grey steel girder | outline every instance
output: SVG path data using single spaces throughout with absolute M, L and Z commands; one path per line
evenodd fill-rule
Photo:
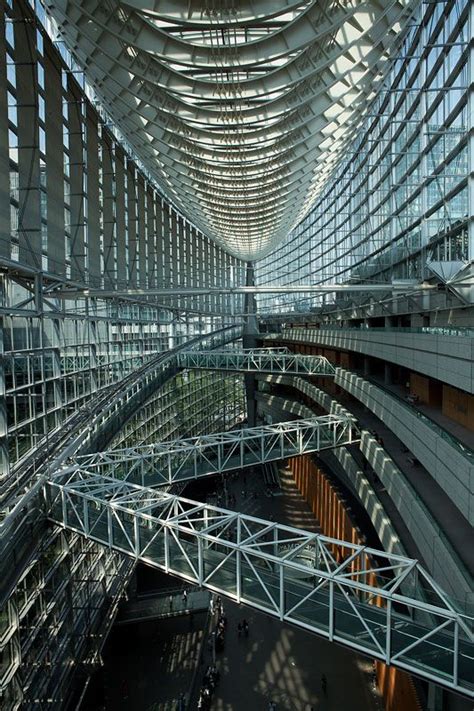
M 100 27 L 139 50 L 177 65 L 188 65 L 193 68 L 201 67 L 207 70 L 215 59 L 215 50 L 212 44 L 189 42 L 174 36 L 157 26 L 152 24 L 149 19 L 137 12 L 126 12 L 123 3 L 117 2 L 109 5 L 91 0 L 84 0 L 79 3 L 75 0 L 54 0 L 54 7 L 70 10 L 75 6 L 80 11 L 80 15 L 73 18 L 80 33 L 82 22 L 87 22 L 91 19 Z M 320 39 L 330 32 L 339 29 L 341 23 L 353 15 L 358 7 L 364 4 L 364 0 L 346 0 L 343 7 L 337 2 L 330 13 L 322 12 L 321 5 L 330 5 L 326 2 L 312 2 L 294 19 L 275 31 L 265 36 L 262 41 L 243 43 L 237 54 L 233 46 L 224 46 L 219 58 L 223 70 L 232 69 L 241 70 L 281 58 L 286 58 L 290 53 L 302 51 L 305 47 Z M 399 0 L 391 0 L 387 3 L 389 8 L 399 4 Z M 381 7 L 373 4 L 372 11 Z
M 437 284 L 433 284 L 411 280 L 403 280 L 398 282 L 350 284 L 339 283 L 286 285 L 248 286 L 226 287 L 188 287 L 136 289 L 118 289 L 109 291 L 104 289 L 69 288 L 54 292 L 55 297 L 68 299 L 77 296 L 91 296 L 101 298 L 118 298 L 122 297 L 135 298 L 157 297 L 161 299 L 180 297 L 202 296 L 206 295 L 275 294 L 314 294 L 344 292 L 369 292 L 399 292 L 403 293 L 431 291 L 438 288 Z
M 253 517 L 123 481 L 76 470 L 59 473 L 44 484 L 44 505 L 49 520 L 152 566 L 206 588 L 350 648 L 470 697 L 474 697 L 474 683 L 472 619 L 458 612 L 449 598 L 416 560 Z
M 292 456 L 314 453 L 325 449 L 348 445 L 359 441 L 354 418 L 326 415 L 306 419 L 218 433 L 196 437 L 122 449 L 113 449 L 82 456 L 75 456 L 62 471 L 80 471 L 84 476 L 88 473 L 132 481 L 143 486 L 167 486 L 180 482 L 213 475 L 240 468 L 252 466 Z
M 163 182 L 170 196 L 184 212 L 192 213 L 194 223 L 235 255 L 251 261 L 269 252 L 304 215 L 339 156 L 361 116 L 417 0 L 319 0 L 298 4 L 288 2 L 272 3 L 261 0 L 218 9 L 194 2 L 184 8 L 173 2 L 160 3 L 113 0 L 107 5 L 94 0 L 48 0 L 47 5 L 98 93 L 147 167 Z M 244 201 L 249 194 L 261 197 L 258 211 Z
M 272 19 L 280 15 L 295 11 L 314 0 L 299 1 L 280 0 L 277 6 L 274 0 L 240 0 L 232 5 L 216 5 L 211 9 L 203 9 L 202 0 L 189 0 L 185 7 L 181 0 L 167 0 L 163 2 L 159 0 L 124 0 L 124 4 L 145 14 L 154 15 L 173 23 L 182 24 L 202 25 L 209 26 L 212 17 L 219 17 L 221 25 L 223 20 L 226 25 L 238 24 Z

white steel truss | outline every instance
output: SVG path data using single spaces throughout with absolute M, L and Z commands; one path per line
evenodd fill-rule
M 316 356 L 276 352 L 272 350 L 256 349 L 257 350 L 233 351 L 185 351 L 177 355 L 177 363 L 180 368 L 216 369 L 226 371 L 236 371 L 296 375 L 335 376 L 335 369 L 329 361 L 324 356 Z
M 135 482 L 143 486 L 162 486 L 232 470 L 345 445 L 359 441 L 359 433 L 353 418 L 329 415 L 281 423 L 273 425 L 250 428 L 149 445 L 142 445 L 125 449 L 115 449 L 76 457 L 65 471 L 72 472 L 77 471 L 81 476 L 100 475 Z
M 198 226 L 242 259 L 254 261 L 267 253 L 301 219 L 324 184 L 379 85 L 417 0 L 314 0 L 270 2 L 266 1 L 218 3 L 205 0 L 185 4 L 134 0 L 46 0 L 46 7 L 56 21 L 55 31 L 66 40 L 95 91 L 117 125 L 169 195 Z
M 48 518 L 56 523 L 153 566 L 320 635 L 441 685 L 474 697 L 474 642 L 471 619 L 457 611 L 449 599 L 416 560 L 256 518 L 119 480 L 75 471 L 59 474 L 43 486 Z
M 59 290 L 55 291 L 54 295 L 59 298 L 69 298 L 86 294 L 93 297 L 104 298 L 131 297 L 129 298 L 152 297 L 163 299 L 179 296 L 234 295 L 251 294 L 319 294 L 340 292 L 345 293 L 361 293 L 381 292 L 385 294 L 389 292 L 425 292 L 439 289 L 438 285 L 414 280 L 395 281 L 380 283 L 369 282 L 356 284 L 346 283 L 303 284 L 291 285 L 256 285 L 193 287 L 185 286 L 162 288 L 132 289 L 134 288 L 108 290 L 104 289 L 95 289 L 73 286 L 68 286 Z M 467 286 L 467 283 L 463 282 L 459 286 Z

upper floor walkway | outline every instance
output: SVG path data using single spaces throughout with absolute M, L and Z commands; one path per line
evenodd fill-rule
M 298 328 L 284 328 L 280 334 L 268 334 L 265 339 L 270 340 L 308 344 L 367 355 L 418 372 L 469 393 L 474 393 L 474 329 L 412 328 Z

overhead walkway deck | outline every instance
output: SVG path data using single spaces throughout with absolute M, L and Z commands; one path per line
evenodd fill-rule
M 254 373 L 289 374 L 315 376 L 335 376 L 335 367 L 324 357 L 280 352 L 272 350 L 258 349 L 254 350 L 232 351 L 185 351 L 177 355 L 177 366 L 184 368 L 205 369 Z
M 273 425 L 250 428 L 149 445 L 143 445 L 125 449 L 117 449 L 76 457 L 67 470 L 130 480 L 143 486 L 162 486 L 245 467 L 350 444 L 359 441 L 359 434 L 354 418 L 332 415 L 327 415 L 302 420 L 285 422 Z
M 59 474 L 44 485 L 45 506 L 50 520 L 143 562 L 310 631 L 446 687 L 474 698 L 474 645 L 471 620 L 459 613 L 417 561 L 201 503 L 126 482 L 74 471 Z

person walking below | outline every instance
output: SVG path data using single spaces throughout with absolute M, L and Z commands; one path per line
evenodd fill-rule
M 244 619 L 242 625 L 242 627 L 244 631 L 245 637 L 248 637 L 249 633 L 249 626 L 246 620 L 247 619 Z
M 186 607 L 187 603 L 187 591 L 186 588 L 183 592 L 182 596 L 184 607 Z

